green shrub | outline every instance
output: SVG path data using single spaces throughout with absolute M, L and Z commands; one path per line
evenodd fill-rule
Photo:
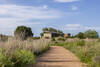
M 34 64 L 35 62 L 35 58 L 34 54 L 30 51 L 26 50 L 20 50 L 16 51 L 16 52 L 13 57 L 12 61 L 16 64 L 13 65 L 16 67 L 23 67 L 25 65 Z
M 64 37 L 60 37 L 56 40 L 61 41 L 65 41 L 65 38 Z
M 0 41 L 7 41 L 8 40 L 8 36 L 0 34 Z
M 74 37 L 76 37 L 81 39 L 85 39 L 86 38 L 84 33 L 80 32 Z
M 36 40 L 40 39 L 40 37 L 33 37 L 34 40 Z
M 52 38 L 51 41 L 56 41 L 55 38 Z
M 2 49 L 0 49 L 0 67 L 12 67 L 13 65 L 13 64 L 9 58 L 9 57 L 6 56 L 6 53 L 5 55 Z

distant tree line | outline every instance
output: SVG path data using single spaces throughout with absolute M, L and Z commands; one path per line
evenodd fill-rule
M 97 32 L 94 30 L 87 30 L 87 31 L 83 33 L 84 32 L 79 32 L 78 34 L 73 37 L 76 37 L 81 39 L 90 38 L 99 38 L 99 36 L 98 32 Z
M 34 37 L 34 38 L 33 37 L 34 33 L 32 33 L 32 29 L 30 27 L 22 26 L 18 26 L 14 32 L 14 34 L 15 38 L 23 40 L 27 40 L 25 39 L 32 37 L 33 39 L 38 39 L 40 38 L 38 37 Z M 74 36 L 70 36 L 73 38 L 78 38 L 82 39 L 89 38 L 99 38 L 99 36 L 98 32 L 97 32 L 94 30 L 88 30 L 84 32 L 80 32 Z M 42 37 L 45 32 L 52 32 L 50 33 L 54 32 L 57 33 L 61 36 L 65 35 L 64 34 L 63 31 L 55 29 L 56 28 L 49 27 L 48 29 L 47 27 L 42 29 L 42 33 L 40 34 Z M 4 35 L 0 35 L 0 41 L 1 39 L 4 40 L 8 39 L 8 37 Z

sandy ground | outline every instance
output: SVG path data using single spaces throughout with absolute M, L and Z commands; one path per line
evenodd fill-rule
M 36 59 L 36 64 L 29 67 L 87 67 L 85 64 L 81 63 L 79 59 L 71 52 L 70 51 L 65 49 L 65 48 L 58 46 L 51 46 L 50 49 L 51 50 L 49 50 L 45 53 Z

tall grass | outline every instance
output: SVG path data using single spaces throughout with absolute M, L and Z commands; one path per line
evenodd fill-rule
M 24 41 L 13 39 L 9 39 L 8 41 L 4 42 L 0 42 L 0 49 L 1 49 L 0 53 L 1 55 L 0 56 L 4 57 L 3 56 L 5 57 L 3 58 L 9 58 L 6 60 L 5 61 L 8 61 L 9 59 L 9 63 L 4 62 L 4 59 L 2 61 L 1 58 L 0 59 L 1 60 L 0 63 L 0 67 L 4 66 L 5 67 L 12 67 L 10 66 L 15 67 L 24 67 L 21 65 L 30 64 L 29 59 L 32 63 L 32 61 L 35 62 L 35 59 L 33 55 L 35 55 L 33 54 L 37 55 L 45 51 L 49 48 L 50 41 L 48 40 L 39 39 L 41 40 L 35 40 L 29 39 Z M 20 60 L 21 59 L 23 60 Z M 5 63 L 2 63 L 3 62 Z
M 61 46 L 65 47 L 65 48 L 70 50 L 71 51 L 83 62 L 88 64 L 88 67 L 100 67 L 100 41 L 96 40 L 92 40 L 91 38 L 91 40 L 87 39 L 88 40 L 84 40 L 76 39 L 78 40 L 73 40 L 69 41 L 69 40 L 65 42 L 57 42 L 52 44 L 54 45 Z

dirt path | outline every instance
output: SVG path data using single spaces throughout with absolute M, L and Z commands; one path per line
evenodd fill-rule
M 35 60 L 37 60 L 37 63 L 31 67 L 86 67 L 85 65 L 83 66 L 83 65 L 80 61 L 74 54 L 62 47 L 56 46 L 51 46 L 50 50 L 45 53 Z

